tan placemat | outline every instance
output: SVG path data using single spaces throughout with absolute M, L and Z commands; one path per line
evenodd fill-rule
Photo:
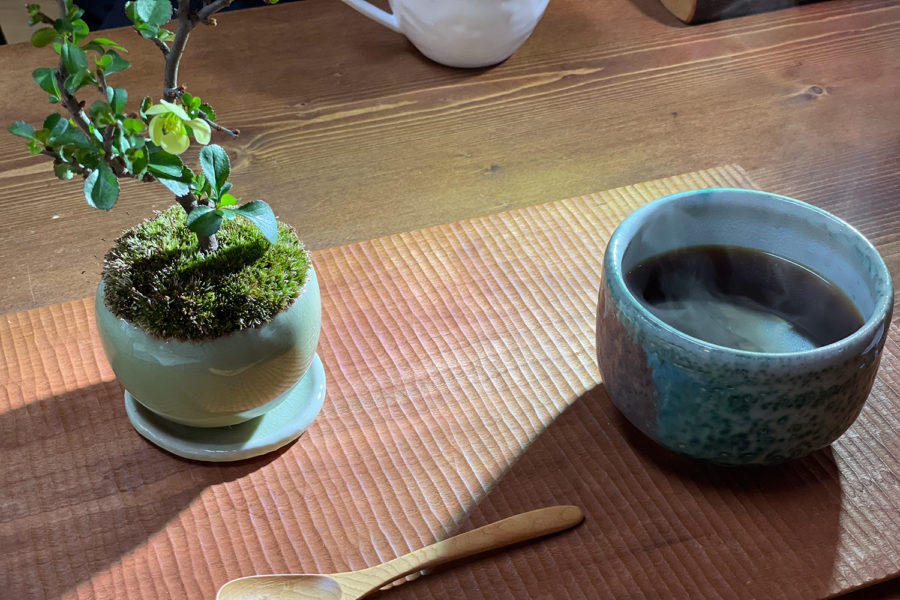
M 314 257 L 322 286 L 324 321 L 319 351 L 329 379 L 325 408 L 300 441 L 273 455 L 226 466 L 183 461 L 148 444 L 131 429 L 114 379 L 96 339 L 89 299 L 2 316 L 0 327 L 0 594 L 3 598 L 213 598 L 217 587 L 233 577 L 268 572 L 331 572 L 371 565 L 471 526 L 542 505 L 568 503 L 583 505 L 588 519 L 579 529 L 411 580 L 390 593 L 390 598 L 621 598 L 638 597 L 819 598 L 900 572 L 900 455 L 897 342 L 892 336 L 872 398 L 851 431 L 830 449 L 777 469 L 718 469 L 678 457 L 650 443 L 623 421 L 609 402 L 595 366 L 593 327 L 601 256 L 608 236 L 622 217 L 642 203 L 670 191 L 709 186 L 753 186 L 741 168 L 724 167 L 317 252 Z

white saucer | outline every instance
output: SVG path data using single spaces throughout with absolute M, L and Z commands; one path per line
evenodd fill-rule
M 179 456 L 190 459 L 217 462 L 241 460 L 274 451 L 297 438 L 307 429 L 322 407 L 325 393 L 325 375 L 321 360 L 316 354 L 306 373 L 287 393 L 286 398 L 274 408 L 261 416 L 233 426 L 209 428 L 192 427 L 171 422 L 154 413 L 135 400 L 126 389 L 125 396 L 126 411 L 133 426 L 141 435 L 157 445 Z

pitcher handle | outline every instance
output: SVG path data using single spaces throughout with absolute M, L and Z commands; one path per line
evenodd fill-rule
M 346 4 L 362 14 L 398 33 L 402 33 L 396 15 L 387 12 L 363 0 L 341 0 Z

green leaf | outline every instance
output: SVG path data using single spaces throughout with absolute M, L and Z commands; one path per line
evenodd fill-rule
M 59 92 L 54 75 L 55 69 L 43 67 L 33 70 L 32 75 L 33 79 L 39 86 L 43 90 L 49 94 L 58 96 Z
M 88 204 L 95 208 L 109 210 L 115 203 L 118 197 L 119 191 L 119 183 L 117 178 L 110 168 L 104 163 L 100 163 L 98 167 L 85 179 L 84 186 L 84 194 Z
M 144 22 L 157 27 L 167 22 L 171 19 L 172 7 L 170 0 L 136 0 L 136 15 Z
M 127 99 L 127 91 L 123 88 L 107 87 L 107 98 L 112 108 L 115 113 L 121 113 L 124 109 Z
M 9 125 L 7 129 L 10 133 L 29 139 L 34 139 L 34 127 L 28 123 L 20 120 L 21 121 L 16 121 Z
M 54 28 L 42 28 L 35 31 L 34 32 L 31 37 L 31 43 L 36 47 L 44 47 L 56 40 L 58 33 Z
M 202 173 L 195 173 L 192 177 L 191 188 L 197 195 L 201 196 L 205 195 L 209 195 L 209 185 L 205 177 Z
M 154 174 L 158 180 L 177 196 L 183 196 L 190 193 L 193 173 L 189 168 L 182 166 L 180 174 L 174 175 L 156 172 Z
M 229 206 L 237 203 L 238 199 L 234 196 L 228 193 L 223 193 L 219 199 L 217 206 L 222 207 Z
M 76 19 L 82 15 L 84 11 L 79 8 L 74 4 L 73 0 L 64 0 L 65 12 L 67 19 Z
M 140 180 L 146 173 L 148 162 L 145 152 L 141 149 L 135 148 L 134 141 L 138 140 L 143 141 L 143 138 L 131 137 L 131 147 L 127 148 L 120 156 L 123 160 L 127 169 L 135 178 Z
M 98 44 L 104 46 L 109 46 L 115 49 L 124 52 L 128 52 L 125 48 L 116 42 L 108 38 L 102 37 L 97 37 L 92 40 L 93 43 Z
M 156 175 L 157 179 L 171 191 L 175 196 L 184 196 L 190 193 L 190 184 L 177 179 L 173 179 Z
M 72 157 L 75 162 L 89 169 L 96 169 L 101 163 L 102 158 L 99 151 L 96 148 L 90 147 L 88 148 L 80 148 L 72 152 Z
M 55 127 L 57 123 L 63 117 L 58 113 L 54 113 L 47 116 L 42 125 L 44 129 L 51 130 Z
M 82 49 L 69 41 L 65 41 L 61 47 L 61 55 L 63 63 L 70 74 L 75 74 L 87 68 L 87 60 L 86 55 Z
M 191 210 L 187 217 L 186 222 L 188 228 L 199 236 L 210 236 L 217 232 L 223 219 L 223 215 L 219 212 L 208 206 L 200 205 Z
M 60 179 L 64 180 L 71 179 L 75 173 L 71 166 L 65 163 L 60 163 L 58 164 L 54 164 L 54 174 Z
M 184 93 L 181 98 L 181 101 L 187 110 L 190 117 L 192 118 L 196 117 L 201 104 L 202 103 L 200 98 L 191 95 L 187 93 Z
M 215 112 L 211 106 L 207 104 L 203 103 L 198 107 L 200 112 L 204 114 L 209 120 L 214 121 L 216 116 Z
M 145 111 L 150 108 L 153 104 L 152 99 L 148 97 L 144 97 L 139 108 L 139 116 L 145 121 L 149 120 L 148 116 Z
M 157 150 L 150 155 L 149 160 L 148 169 L 153 175 L 177 179 L 182 176 L 184 166 L 180 158 L 161 150 Z
M 84 20 L 80 19 L 76 19 L 72 21 L 73 35 L 73 39 L 75 43 L 79 42 L 90 32 L 89 28 L 87 24 Z
M 68 76 L 64 83 L 64 88 L 71 93 L 75 93 L 79 89 L 90 82 L 90 73 L 85 70 L 80 70 Z
M 115 121 L 109 104 L 101 100 L 97 100 L 92 103 L 88 111 L 88 113 L 93 121 L 95 126 L 103 126 L 108 125 Z
M 48 136 L 48 144 L 52 143 L 55 146 L 75 146 L 84 149 L 93 150 L 94 146 L 89 139 L 81 130 L 74 126 L 70 126 L 52 138 Z M 62 122 L 68 123 L 64 119 Z
M 29 16 L 33 17 L 37 17 L 40 12 L 40 6 L 35 3 L 30 3 L 26 5 L 26 9 Z
M 103 70 L 106 75 L 121 71 L 129 67 L 130 66 L 130 62 L 121 57 L 115 50 L 108 50 L 102 56 L 97 59 L 97 63 Z
M 212 186 L 216 196 L 218 196 L 219 192 L 226 181 L 230 172 L 230 162 L 227 153 L 219 146 L 214 144 L 210 144 L 203 147 L 199 153 L 199 160 L 203 173 L 210 182 Z
M 265 202 L 261 200 L 254 200 L 243 205 L 234 210 L 235 212 L 251 221 L 261 232 L 266 239 L 271 244 L 276 244 L 278 237 L 277 222 L 270 206 Z
M 151 25 L 144 23 L 139 22 L 135 25 L 135 29 L 145 38 L 150 39 L 158 37 L 160 30 L 157 26 Z
M 129 0 L 124 5 L 126 16 L 135 26 L 139 23 L 139 20 L 136 9 L 136 2 L 133 0 Z
M 54 20 L 53 27 L 57 32 L 62 34 L 74 32 L 74 27 L 71 21 L 68 19 L 59 18 Z
M 57 139 L 65 133 L 69 126 L 68 120 L 64 118 L 61 118 L 54 120 L 49 132 L 47 140 L 48 144 L 53 144 L 57 143 Z
M 138 119 L 130 118 L 126 118 L 122 120 L 122 126 L 128 133 L 132 133 L 136 134 L 141 132 L 144 128 L 144 123 Z

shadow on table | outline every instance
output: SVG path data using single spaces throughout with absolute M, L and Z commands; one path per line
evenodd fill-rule
M 720 0 L 715 2 L 708 0 L 697 0 L 698 6 L 692 24 L 699 24 L 730 19 L 755 14 L 785 9 L 820 1 L 822 0 Z M 660 0 L 631 0 L 632 4 L 639 8 L 645 15 L 663 24 L 675 26 L 684 26 L 684 24 L 665 8 Z
M 458 526 L 461 532 L 526 510 L 554 504 L 579 504 L 587 517 L 580 527 L 547 540 L 525 544 L 481 562 L 475 557 L 465 564 L 440 569 L 391 592 L 391 598 L 464 596 L 459 590 L 478 590 L 486 598 L 555 598 L 704 597 L 716 590 L 721 597 L 780 597 L 787 591 L 799 597 L 823 597 L 829 588 L 838 537 L 841 496 L 838 470 L 829 448 L 804 459 L 772 468 L 717 467 L 674 454 L 655 444 L 624 420 L 611 403 L 602 384 L 582 395 L 529 445 Z
M 687 26 L 683 23 L 664 7 L 660 0 L 630 0 L 633 5 L 641 11 L 645 16 L 664 25 L 675 27 L 683 27 Z
M 209 486 L 237 479 L 265 465 L 284 451 L 235 463 L 203 463 L 182 459 L 159 449 L 140 437 L 132 428 L 125 413 L 120 385 L 114 381 L 59 395 L 0 414 L 0 448 L 5 460 L 0 466 L 0 571 L 4 584 L 0 596 L 22 600 L 37 598 L 56 598 L 105 569 L 143 543 L 175 517 Z

